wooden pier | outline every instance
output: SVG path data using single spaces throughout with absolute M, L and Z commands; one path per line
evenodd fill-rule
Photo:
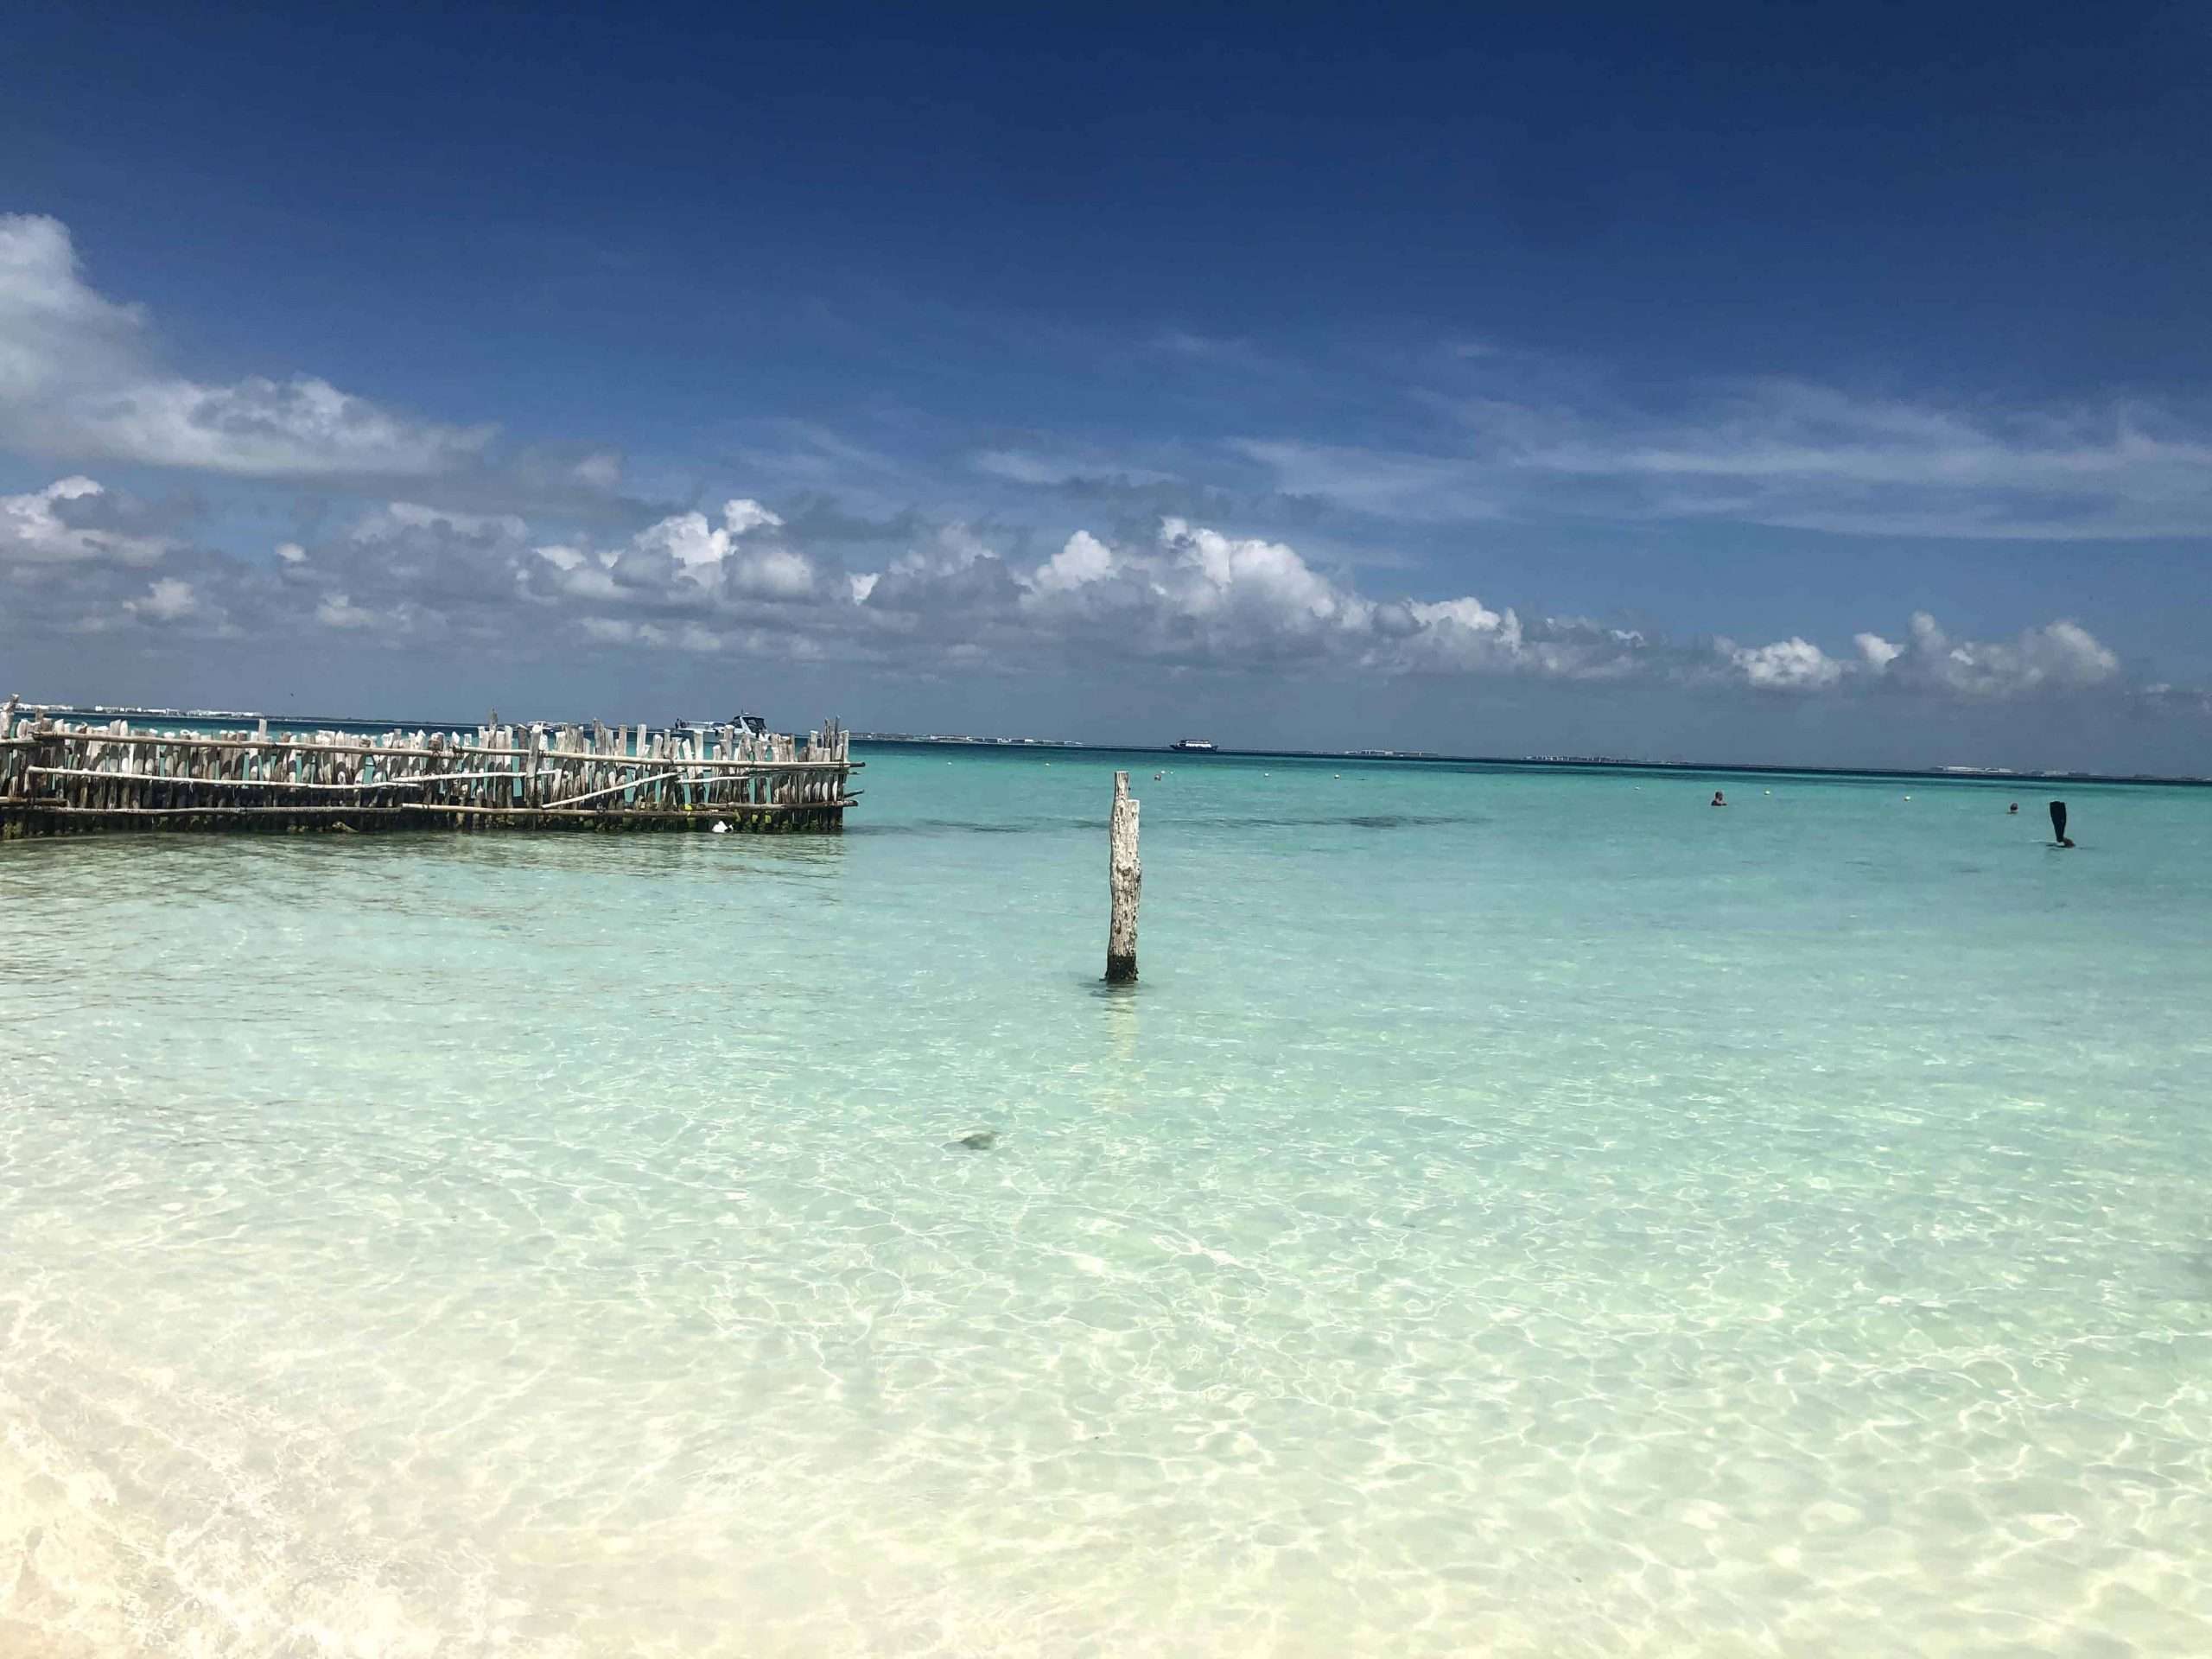
M 424 730 L 370 736 L 328 730 L 270 734 L 265 720 L 253 731 L 192 734 L 118 721 L 91 725 L 19 713 L 13 699 L 0 708 L 0 838 L 121 830 L 653 830 L 835 833 L 855 800 L 849 734 L 834 720 L 803 738 L 753 731 L 743 725 L 667 728 L 489 723 L 471 733 Z

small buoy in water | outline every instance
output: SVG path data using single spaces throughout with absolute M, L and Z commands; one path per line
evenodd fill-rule
M 1903 799 L 1909 802 L 1913 798 L 1909 793 L 1903 797 Z
M 1154 778 L 1154 781 L 1159 781 L 1163 779 L 1165 775 L 1164 772 L 1155 772 Z
M 726 822 L 718 820 L 711 827 L 711 833 L 718 835 L 730 833 L 730 827 Z

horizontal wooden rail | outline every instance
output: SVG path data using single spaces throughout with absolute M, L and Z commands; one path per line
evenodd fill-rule
M 105 746 L 173 746 L 219 751 L 281 751 L 326 755 L 371 755 L 383 757 L 452 760 L 464 758 L 524 758 L 594 760 L 604 762 L 637 764 L 640 758 L 633 753 L 619 753 L 586 749 L 480 747 L 468 744 L 443 748 L 390 747 L 370 744 L 327 744 L 298 740 L 207 740 L 188 734 L 114 734 L 99 732 L 57 732 L 0 741 L 0 747 L 29 748 L 58 738 Z M 685 766 L 725 770 L 857 770 L 867 765 L 863 760 L 686 758 Z M 645 763 L 665 762 L 674 757 L 645 757 Z
M 41 804 L 34 809 L 43 816 L 127 819 L 136 817 L 215 817 L 257 815 L 268 817 L 397 815 L 411 813 L 448 814 L 529 818 L 564 817 L 619 821 L 624 816 L 576 810 L 570 804 L 541 807 L 504 807 L 409 801 L 384 806 L 358 804 L 322 805 L 195 806 L 184 808 L 92 807 Z M 809 812 L 855 805 L 856 794 L 820 802 L 751 804 L 719 804 L 689 808 L 652 807 L 639 809 L 634 816 L 691 819 Z
M 535 777 L 563 775 L 558 768 L 533 772 L 508 771 L 450 773 L 436 772 L 404 778 L 382 778 L 347 783 L 308 782 L 277 777 L 238 779 L 194 778 L 184 774 L 79 768 L 31 766 L 26 769 L 27 776 L 86 779 L 111 782 L 188 785 L 194 788 L 336 790 L 357 791 L 397 788 L 420 788 L 443 783 L 497 779 L 519 780 Z
M 847 796 L 827 801 L 763 804 L 720 803 L 695 807 L 646 806 L 635 809 L 635 816 L 696 818 L 818 811 L 853 805 L 856 798 Z M 543 807 L 516 806 L 501 807 L 409 801 L 385 810 L 405 812 L 549 817 L 607 818 L 609 814 L 576 810 L 573 802 Z

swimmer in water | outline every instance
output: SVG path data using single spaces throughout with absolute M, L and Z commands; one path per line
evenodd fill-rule
M 2008 807 L 2008 815 L 2017 815 L 2019 810 L 2018 802 L 2013 802 Z
M 1713 807 L 1724 807 L 1727 805 L 1724 793 L 1717 789 L 1710 804 Z

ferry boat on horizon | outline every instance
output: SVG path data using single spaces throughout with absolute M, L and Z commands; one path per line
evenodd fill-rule
M 1217 746 L 1212 741 L 1195 738 L 1185 738 L 1176 741 L 1170 746 L 1171 753 L 1206 753 L 1217 752 Z

